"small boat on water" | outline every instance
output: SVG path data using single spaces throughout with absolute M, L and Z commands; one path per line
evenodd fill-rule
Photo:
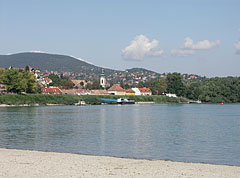
M 86 102 L 81 100 L 79 100 L 78 103 L 75 103 L 76 106 L 81 106 L 86 105 Z
M 120 104 L 135 104 L 135 100 L 132 99 L 120 98 L 118 100 L 117 98 L 117 103 Z
M 109 99 L 101 98 L 102 101 L 110 103 L 109 102 L 111 103 L 122 104 L 135 104 L 135 100 L 126 98 L 111 99 Z

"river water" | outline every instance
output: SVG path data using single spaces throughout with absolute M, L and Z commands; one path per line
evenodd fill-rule
M 186 104 L 171 104 L 139 105 L 109 105 L 87 106 L 51 106 L 29 107 L 0 107 L 0 147 L 5 148 L 28 149 L 61 152 L 66 152 L 97 155 L 102 155 L 132 158 L 140 158 L 158 160 L 166 160 L 210 163 L 217 164 L 236 165 L 240 166 L 240 104 L 230 105 Z

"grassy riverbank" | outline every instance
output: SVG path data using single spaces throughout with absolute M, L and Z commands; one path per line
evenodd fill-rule
M 82 96 L 70 95 L 45 95 L 41 94 L 35 95 L 12 95 L 8 94 L 10 95 L 0 95 L 0 104 L 13 105 L 34 105 L 38 104 L 41 105 L 52 104 L 73 105 L 79 101 L 79 100 L 83 100 L 88 104 L 101 104 L 101 99 L 99 98 L 107 98 L 116 99 L 120 97 L 121 96 L 106 96 L 86 95 Z M 164 96 L 129 96 L 128 98 L 134 99 L 137 102 L 145 102 L 164 103 L 187 103 L 188 100 L 185 98 L 172 98 Z M 123 96 L 121 97 L 125 97 L 127 96 Z

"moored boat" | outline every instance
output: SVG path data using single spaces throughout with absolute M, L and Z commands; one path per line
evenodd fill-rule
M 119 98 L 118 100 L 117 98 L 117 103 L 120 104 L 135 104 L 135 100 L 131 99 L 123 98 Z

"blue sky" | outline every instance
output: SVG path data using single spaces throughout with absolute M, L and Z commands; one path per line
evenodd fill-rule
M 79 57 L 96 65 L 121 70 L 134 67 L 143 67 L 160 73 L 169 72 L 194 73 L 209 77 L 216 76 L 240 76 L 240 0 L 171 0 L 167 1 L 155 0 L 123 0 L 119 1 L 107 0 L 91 0 L 87 1 L 81 0 L 20 0 L 0 0 L 0 54 L 8 54 L 31 51 L 41 51 L 49 53 L 64 54 Z

